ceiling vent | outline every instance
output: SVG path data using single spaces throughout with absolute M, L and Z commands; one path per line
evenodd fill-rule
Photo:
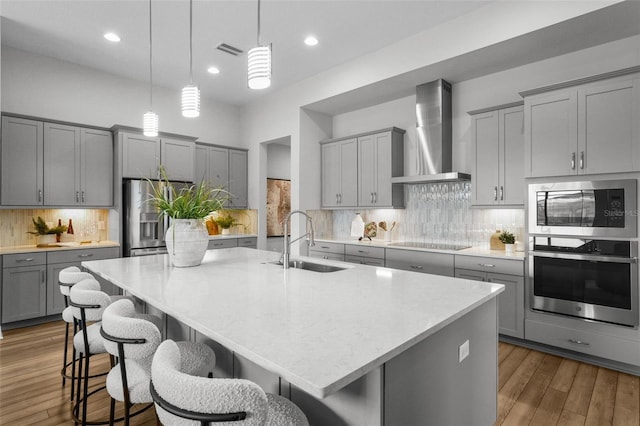
M 228 44 L 224 43 L 220 43 L 217 47 L 217 49 L 223 52 L 233 55 L 233 56 L 237 56 L 244 52 L 242 50 Z

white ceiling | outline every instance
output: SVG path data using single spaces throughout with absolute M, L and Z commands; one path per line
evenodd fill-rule
M 255 45 L 257 34 L 257 0 L 194 0 L 193 46 L 194 83 L 199 85 L 205 97 L 236 105 L 242 105 L 266 93 L 277 90 L 362 55 L 371 52 L 486 5 L 489 1 L 379 0 L 262 0 L 262 44 L 273 43 L 273 86 L 263 91 L 252 91 L 246 87 L 246 54 L 235 57 L 214 49 L 219 43 L 224 42 L 246 51 Z M 149 2 L 145 0 L 2 0 L 2 44 L 98 69 L 110 73 L 146 82 L 149 76 Z M 153 66 L 154 84 L 178 90 L 189 81 L 188 41 L 189 37 L 189 2 L 185 0 L 153 0 Z M 312 49 L 304 45 L 303 40 L 307 34 L 315 34 L 321 43 Z M 102 35 L 108 31 L 117 32 L 123 41 L 116 44 L 106 41 Z M 210 65 L 216 65 L 222 72 L 216 77 L 205 72 Z

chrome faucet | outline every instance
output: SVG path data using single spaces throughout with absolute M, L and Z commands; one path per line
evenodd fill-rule
M 308 246 L 310 247 L 315 245 L 313 224 L 310 216 L 304 212 L 299 210 L 295 210 L 290 212 L 287 216 L 284 221 L 284 236 L 283 259 L 283 269 L 289 269 L 290 248 L 291 244 L 299 240 L 308 236 Z M 306 216 L 306 233 L 292 241 L 289 235 L 289 223 L 290 217 L 297 213 Z

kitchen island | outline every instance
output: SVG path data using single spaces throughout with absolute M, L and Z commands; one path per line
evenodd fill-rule
M 300 406 L 313 424 L 391 425 L 433 424 L 493 424 L 496 418 L 497 390 L 497 340 L 496 297 L 503 289 L 502 285 L 411 272 L 302 258 L 311 261 L 345 268 L 335 272 L 323 273 L 293 268 L 286 270 L 276 264 L 279 253 L 243 248 L 209 250 L 201 266 L 190 268 L 172 268 L 167 255 L 150 256 L 82 262 L 83 267 L 213 340 L 239 356 L 278 376 L 280 392 Z

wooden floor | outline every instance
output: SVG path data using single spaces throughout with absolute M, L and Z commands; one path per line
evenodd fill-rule
M 638 377 L 547 354 L 500 342 L 499 358 L 498 425 L 597 425 L 640 425 L 640 384 Z M 64 336 L 64 323 L 56 322 L 23 329 L 4 331 L 5 339 L 0 341 L 0 425 L 72 425 L 69 397 L 70 386 L 61 387 L 60 371 Z M 107 418 L 109 405 L 107 393 L 103 390 L 89 406 L 90 419 Z M 132 425 L 156 425 L 155 413 L 152 409 L 131 421 Z M 100 356 L 92 360 L 92 368 L 103 371 L 108 369 L 108 357 Z

